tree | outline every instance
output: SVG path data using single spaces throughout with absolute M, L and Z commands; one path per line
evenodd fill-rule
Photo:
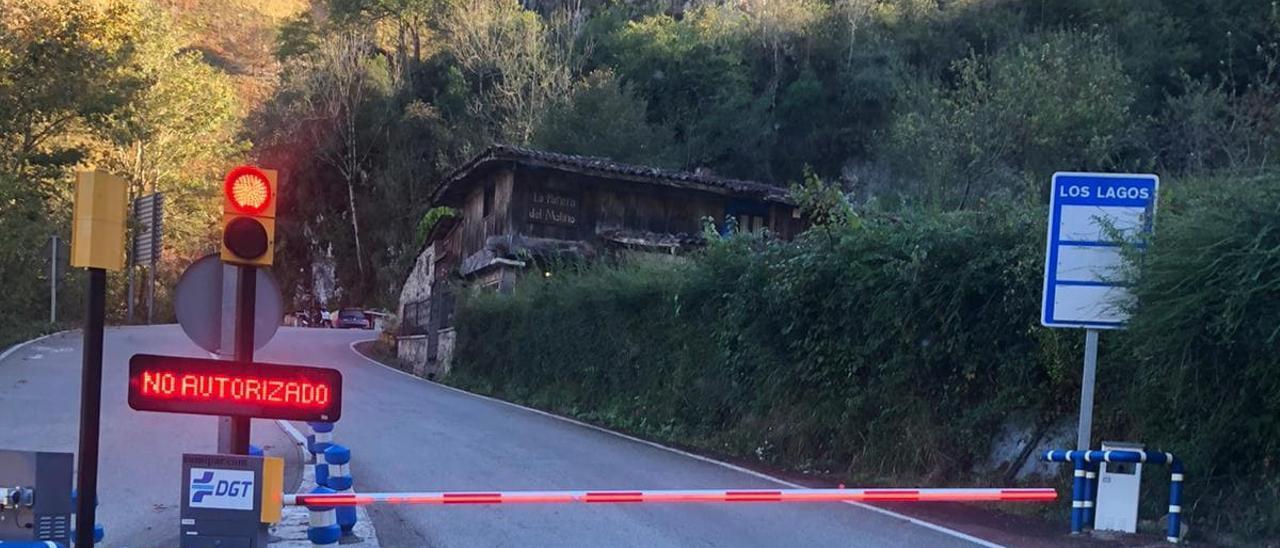
M 186 50 L 169 17 L 159 9 L 151 7 L 143 10 L 136 49 L 138 72 L 148 83 L 112 120 L 105 133 L 107 141 L 93 154 L 99 165 L 127 177 L 131 185 L 131 197 L 152 192 L 166 192 L 166 242 L 185 262 L 216 248 L 215 229 L 218 218 L 217 192 L 211 192 L 211 183 L 219 180 L 224 172 L 248 147 L 235 136 L 240 108 L 235 86 L 228 75 L 204 62 L 197 52 Z
M 1074 33 L 1055 33 L 1012 47 L 988 59 L 974 55 L 954 64 L 955 87 L 939 87 L 937 81 L 922 79 L 912 87 L 912 94 L 893 126 L 890 142 L 884 151 L 906 179 L 918 182 L 892 190 L 922 196 L 930 203 L 947 208 L 964 209 L 993 194 L 1013 194 L 1038 200 L 1052 171 L 1101 169 L 1114 165 L 1133 125 L 1129 117 L 1134 91 L 1109 42 L 1100 36 Z
M 310 130 L 317 157 L 336 171 L 346 185 L 349 222 L 351 226 L 358 273 L 363 277 L 366 271 L 356 190 L 367 182 L 372 168 L 369 162 L 375 147 L 370 135 L 376 135 L 383 122 L 381 115 L 366 116 L 376 94 L 381 91 L 371 61 L 372 44 L 366 34 L 356 31 L 344 31 L 325 41 L 308 60 L 308 64 L 299 76 L 298 109 L 305 129 Z
M 538 124 L 547 111 L 569 93 L 572 83 L 571 52 L 553 47 L 547 38 L 544 25 L 536 13 L 522 9 L 518 3 L 510 0 L 461 0 L 445 23 L 449 51 L 473 93 L 467 103 L 468 113 L 485 128 L 482 134 L 489 139 L 522 145 L 529 143 Z
M 553 107 L 535 132 L 532 141 L 536 147 L 567 153 L 606 157 L 622 162 L 656 165 L 672 165 L 674 157 L 671 148 L 672 134 L 666 127 L 649 123 L 646 118 L 647 104 L 639 98 L 608 69 L 591 73 L 575 84 L 569 100 Z
M 143 82 L 134 63 L 135 44 L 133 30 L 137 28 L 138 12 L 124 4 L 112 4 L 103 11 L 69 0 L 50 5 L 12 0 L 3 0 L 0 4 L 0 169 L 9 173 L 31 175 L 33 164 L 57 168 L 75 163 L 84 156 L 84 145 L 59 139 L 74 131 L 100 129 L 141 90 Z

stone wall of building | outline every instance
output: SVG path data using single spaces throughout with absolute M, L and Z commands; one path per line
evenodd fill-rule
M 433 367 L 429 369 L 428 374 L 434 378 L 440 378 L 448 374 L 451 368 L 452 357 L 454 352 L 456 337 L 456 331 L 452 328 L 448 328 L 439 330 L 439 338 L 437 354 L 437 359 Z
M 422 375 L 427 365 L 428 351 L 428 341 L 424 333 L 408 334 L 405 324 L 405 304 L 429 300 L 434 276 L 434 246 L 428 246 L 418 257 L 413 268 L 402 287 L 397 313 L 400 323 L 400 333 L 397 333 L 397 357 L 405 363 L 412 364 L 415 374 Z

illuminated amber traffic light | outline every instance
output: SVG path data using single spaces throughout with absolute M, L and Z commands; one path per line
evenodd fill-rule
M 224 199 L 221 259 L 228 263 L 258 266 L 270 266 L 273 262 L 273 251 L 277 194 L 277 171 L 248 166 L 241 166 L 229 171 L 224 182 Z

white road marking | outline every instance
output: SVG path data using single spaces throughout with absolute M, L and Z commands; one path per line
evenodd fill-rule
M 0 361 L 2 361 L 18 350 L 25 347 L 50 337 L 64 333 L 68 331 L 60 331 L 53 333 L 47 334 L 27 341 L 15 344 L 0 354 Z
M 536 414 L 615 436 L 648 446 L 677 454 L 685 457 L 719 466 L 758 478 L 793 488 L 805 488 L 805 486 L 736 465 L 667 446 L 566 417 L 495 398 L 470 392 L 410 374 L 367 357 L 355 349 L 355 344 L 377 340 L 375 338 L 351 342 L 348 347 L 353 353 L 363 359 L 393 372 L 458 393 L 524 410 Z M 906 521 L 912 524 L 988 548 L 1005 548 L 1004 546 L 949 528 L 885 509 L 858 502 L 844 502 L 857 507 Z

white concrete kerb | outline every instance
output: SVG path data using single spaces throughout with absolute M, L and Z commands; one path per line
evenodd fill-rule
M 19 350 L 27 346 L 53 336 L 70 332 L 72 330 L 64 330 L 44 335 L 27 341 L 14 344 L 0 354 L 0 362 Z

